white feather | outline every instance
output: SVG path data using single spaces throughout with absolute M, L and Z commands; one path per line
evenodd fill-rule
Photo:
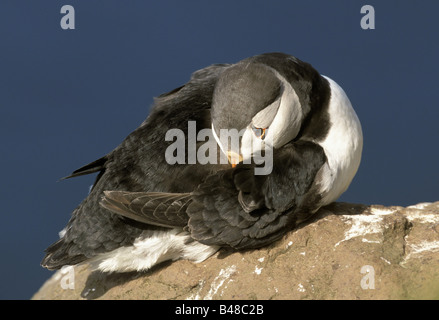
M 275 70 L 272 70 L 283 84 L 282 88 L 283 88 L 280 104 L 276 114 L 267 131 L 267 133 L 263 140 L 255 137 L 250 124 L 246 129 L 243 135 L 242 140 L 241 153 L 244 159 L 250 158 L 255 153 L 259 152 L 267 146 L 271 149 L 278 148 L 282 146 L 296 137 L 300 129 L 303 118 L 302 110 L 298 96 L 290 83 Z M 253 122 L 259 117 L 259 113 L 253 118 Z M 265 112 L 264 108 L 261 112 Z
M 279 148 L 296 137 L 300 129 L 303 118 L 302 109 L 298 96 L 292 86 L 278 72 L 274 71 L 283 84 L 283 91 L 279 108 L 277 113 L 273 121 L 269 127 L 266 138 L 272 141 L 272 148 Z
M 324 204 L 328 204 L 334 201 L 347 189 L 358 169 L 361 158 L 363 143 L 363 136 L 360 122 L 345 92 L 336 82 L 329 78 L 325 77 L 329 82 L 331 90 L 331 96 L 329 106 L 330 121 L 331 125 L 328 134 L 324 140 L 318 143 L 324 148 L 328 161 L 324 167 L 322 173 L 322 180 L 320 184 Z
M 104 272 L 113 272 L 144 271 L 149 269 L 155 265 L 165 261 L 171 260 L 186 259 L 196 262 L 200 262 L 206 259 L 217 251 L 220 248 L 216 246 L 208 246 L 192 240 L 187 232 L 176 229 L 162 231 L 144 231 L 139 238 L 137 238 L 132 246 L 121 247 L 110 252 L 96 256 L 90 263 L 93 269 L 98 269 Z

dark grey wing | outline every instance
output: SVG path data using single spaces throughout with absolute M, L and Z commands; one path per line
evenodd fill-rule
M 208 245 L 216 245 L 244 249 L 257 248 L 267 245 L 280 238 L 284 233 L 309 217 L 318 207 L 319 200 L 312 188 L 313 183 L 318 177 L 318 172 L 325 162 L 326 157 L 321 147 L 311 142 L 288 143 L 275 153 L 273 172 L 266 176 L 254 176 L 254 165 L 239 165 L 233 169 L 223 170 L 211 175 L 191 193 L 181 194 L 107 192 L 102 205 L 111 211 L 143 223 L 169 227 L 186 227 L 194 239 Z
M 192 200 L 190 193 L 171 193 L 149 192 L 135 192 L 113 191 L 104 191 L 105 195 L 100 203 L 101 206 L 113 212 L 123 216 L 146 224 L 172 228 L 177 227 L 183 227 L 187 225 L 188 219 L 186 210 Z
M 223 171 L 211 176 L 192 193 L 193 202 L 189 206 L 187 211 L 189 217 L 188 228 L 193 238 L 205 244 L 212 245 L 228 246 L 238 249 L 258 248 L 267 245 L 280 238 L 287 231 L 294 228 L 297 224 L 309 218 L 319 207 L 320 199 L 316 190 L 312 190 L 315 182 L 319 177 L 318 173 L 326 161 L 326 155 L 320 146 L 311 142 L 292 142 L 274 151 L 273 170 L 268 176 L 255 176 L 251 167 L 238 165 L 235 169 Z
M 61 238 L 46 249 L 46 254 L 41 264 L 48 269 L 56 269 L 81 262 L 100 254 L 114 250 L 122 246 L 130 246 L 145 229 L 161 229 L 157 224 L 147 224 L 125 218 L 106 209 L 99 204 L 106 190 L 119 191 L 144 192 L 187 193 L 193 191 L 207 176 L 219 168 L 215 165 L 196 166 L 187 164 L 171 166 L 166 162 L 165 153 L 170 143 L 166 143 L 165 136 L 169 129 L 177 128 L 186 132 L 189 121 L 195 121 L 198 130 L 211 127 L 210 109 L 213 92 L 218 77 L 228 65 L 215 65 L 195 72 L 190 81 L 183 86 L 156 98 L 152 109 L 148 117 L 137 129 L 127 136 L 121 144 L 106 156 L 75 171 L 70 177 L 99 172 L 96 182 L 88 195 L 73 212 Z

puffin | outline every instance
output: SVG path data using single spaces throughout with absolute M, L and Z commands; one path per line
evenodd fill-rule
M 98 173 L 88 195 L 72 213 L 67 225 L 59 234 L 59 239 L 47 248 L 41 265 L 50 270 L 87 263 L 95 270 L 106 272 L 121 272 L 144 271 L 162 262 L 186 259 L 199 264 L 223 247 L 238 251 L 256 249 L 272 244 L 315 214 L 321 207 L 336 201 L 351 183 L 360 165 L 363 141 L 361 124 L 344 90 L 332 79 L 322 75 L 309 64 L 291 55 L 276 52 L 257 55 L 232 64 L 214 64 L 193 73 L 186 84 L 156 97 L 148 117 L 112 151 L 101 158 L 74 171 L 68 178 Z

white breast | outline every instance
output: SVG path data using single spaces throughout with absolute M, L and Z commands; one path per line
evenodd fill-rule
M 363 143 L 363 136 L 360 122 L 344 90 L 334 81 L 327 77 L 325 77 L 329 82 L 331 90 L 331 96 L 329 104 L 329 112 L 331 125 L 327 137 L 319 144 L 323 147 L 329 162 L 323 167 L 323 179 L 320 184 L 324 204 L 328 204 L 336 200 L 349 186 L 358 169 L 361 158 Z

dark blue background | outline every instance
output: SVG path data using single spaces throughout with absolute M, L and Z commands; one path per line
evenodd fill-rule
M 95 177 L 84 177 L 58 182 L 59 178 L 112 150 L 147 117 L 153 97 L 179 86 L 188 80 L 192 72 L 213 63 L 229 63 L 264 52 L 280 51 L 291 54 L 310 63 L 322 73 L 336 80 L 347 92 L 362 123 L 364 134 L 364 149 L 361 167 L 350 188 L 339 200 L 363 204 L 406 205 L 439 200 L 438 140 L 439 136 L 438 78 L 439 36 L 439 1 L 352 1 L 238 1 L 143 1 L 139 0 L 121 1 L 42 1 L 2 0 L 0 4 L 0 110 L 1 230 L 0 299 L 28 299 L 52 273 L 38 266 L 45 248 L 57 238 L 57 232 L 64 227 L 72 211 L 86 195 Z M 74 5 L 76 13 L 76 30 L 62 30 L 60 26 L 60 8 L 66 4 Z M 366 4 L 374 5 L 376 13 L 376 30 L 362 30 L 360 8 Z

